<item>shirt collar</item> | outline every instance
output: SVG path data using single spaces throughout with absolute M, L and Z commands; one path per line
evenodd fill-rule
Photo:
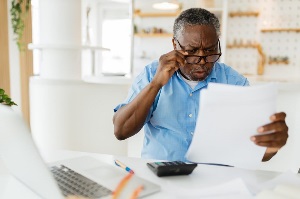
M 216 72 L 216 66 L 217 62 L 215 63 L 214 64 L 214 65 L 210 74 L 207 78 L 207 80 L 213 79 L 217 79 Z

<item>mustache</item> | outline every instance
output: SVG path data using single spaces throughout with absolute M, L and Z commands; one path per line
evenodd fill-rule
M 203 65 L 199 65 L 199 66 L 194 68 L 190 71 L 190 75 L 191 74 L 195 72 L 199 72 L 197 71 L 202 72 L 203 72 L 203 71 L 207 73 L 209 72 L 209 70 L 207 66 Z

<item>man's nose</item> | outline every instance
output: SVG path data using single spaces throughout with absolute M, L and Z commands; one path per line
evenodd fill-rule
M 199 64 L 204 65 L 206 63 L 205 58 L 206 57 L 200 57 L 200 61 Z

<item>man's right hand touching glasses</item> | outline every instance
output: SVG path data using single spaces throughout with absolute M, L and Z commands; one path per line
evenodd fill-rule
M 156 73 L 152 81 L 152 83 L 154 83 L 160 86 L 161 87 L 165 85 L 169 80 L 174 73 L 176 71 L 180 68 L 178 67 L 184 66 L 186 61 L 185 60 L 185 56 L 188 55 L 187 53 L 181 50 L 174 50 L 161 56 L 159 60 L 159 65 L 157 69 Z

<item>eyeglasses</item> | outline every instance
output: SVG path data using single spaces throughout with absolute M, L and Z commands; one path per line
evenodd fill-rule
M 222 55 L 221 50 L 221 48 L 219 38 L 218 40 L 218 46 L 220 50 L 220 53 L 212 54 L 204 56 L 191 55 L 187 55 L 186 54 L 185 59 L 188 64 L 198 64 L 203 58 L 206 64 L 207 63 L 213 63 L 217 61 L 220 57 Z M 184 50 L 184 48 L 179 42 L 176 38 L 174 38 L 177 42 L 179 44 L 180 48 Z

